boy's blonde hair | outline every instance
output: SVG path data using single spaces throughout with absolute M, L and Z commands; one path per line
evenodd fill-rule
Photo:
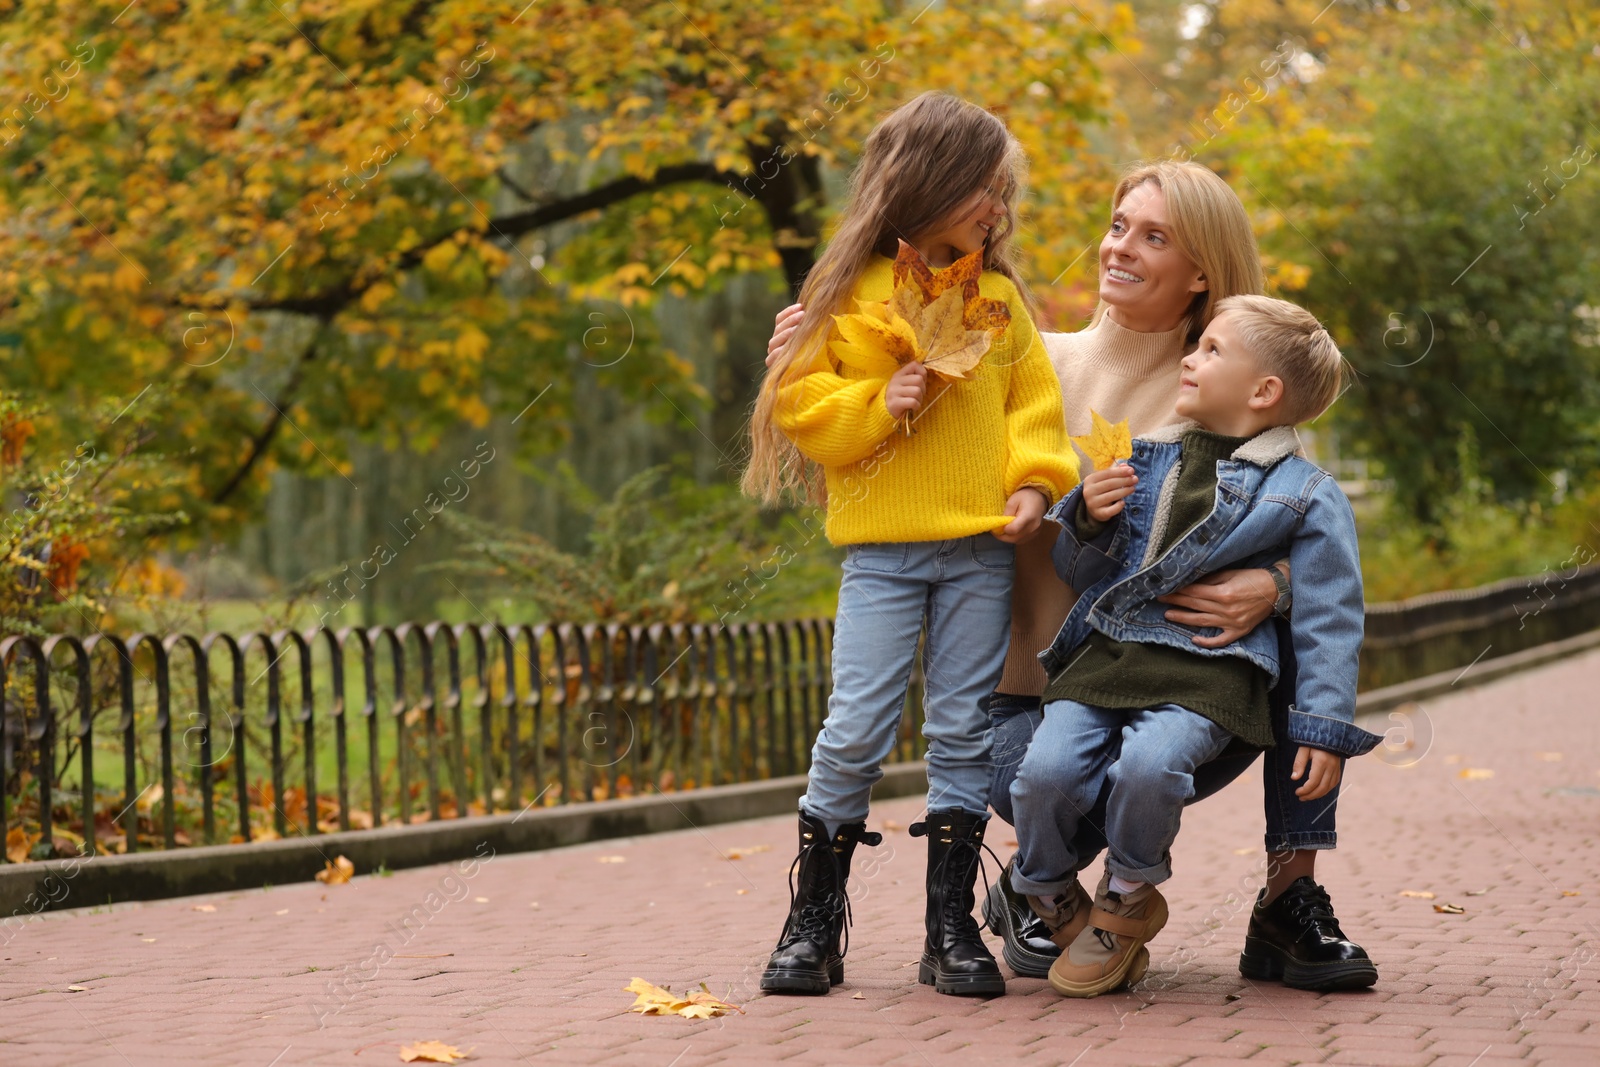
M 1234 295 L 1217 304 L 1216 314 L 1229 313 L 1239 336 L 1264 373 L 1279 376 L 1284 388 L 1282 412 L 1288 424 L 1300 424 L 1316 418 L 1332 404 L 1340 392 L 1344 360 L 1332 337 L 1312 313 L 1287 301 L 1259 295 Z

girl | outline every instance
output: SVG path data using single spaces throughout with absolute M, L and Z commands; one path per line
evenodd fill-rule
M 947 93 L 925 93 L 892 113 L 868 137 L 837 232 L 802 287 L 802 301 L 814 311 L 764 379 L 751 423 L 752 454 L 742 487 L 769 504 L 791 491 L 827 506 L 826 533 L 833 544 L 847 546 L 836 621 L 829 712 L 813 748 L 808 790 L 800 802 L 798 872 L 789 914 L 760 984 L 768 992 L 825 993 L 841 980 L 848 868 L 857 843 L 882 840 L 864 829 L 870 791 L 893 744 L 923 625 L 929 818 L 910 831 L 929 838 L 925 945 L 918 978 L 943 993 L 981 995 L 1004 993 L 1004 980 L 973 919 L 974 885 L 988 807 L 991 732 L 983 703 L 1001 676 L 1010 625 L 1014 545 L 1036 533 L 1045 508 L 1077 483 L 1077 464 L 1066 444 L 1059 384 L 1033 324 L 1011 245 L 1023 177 L 1023 153 L 1000 119 Z M 885 380 L 834 359 L 828 346 L 833 315 L 855 312 L 857 301 L 887 301 L 894 288 L 891 259 L 903 239 L 935 270 L 982 250 L 981 296 L 1005 302 L 1011 321 L 966 380 L 931 388 L 923 364 L 911 361 Z

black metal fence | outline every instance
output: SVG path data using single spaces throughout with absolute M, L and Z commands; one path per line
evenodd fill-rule
M 6 782 L 0 806 L 12 859 L 56 848 L 118 850 L 259 839 L 675 790 L 803 773 L 828 699 L 832 622 L 818 619 L 743 625 L 417 625 L 232 636 L 10 637 L 0 642 L 0 681 L 6 700 L 0 731 Z M 920 679 L 914 679 L 893 760 L 920 759 Z
M 814 619 L 733 625 L 423 625 L 227 635 L 9 637 L 0 641 L 0 748 L 4 772 L 0 811 L 8 859 L 258 840 L 680 790 L 803 773 L 830 689 L 832 622 Z M 1389 684 L 1600 627 L 1600 566 L 1368 608 L 1362 687 Z M 921 758 L 921 673 L 912 679 L 892 760 Z

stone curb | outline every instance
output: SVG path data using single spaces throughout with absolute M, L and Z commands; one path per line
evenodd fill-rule
M 331 858 L 348 856 L 358 874 L 428 865 L 474 855 L 486 843 L 497 854 L 541 850 L 608 839 L 679 830 L 793 813 L 807 783 L 805 774 L 755 782 L 703 788 L 684 792 L 526 810 L 522 813 L 469 817 L 403 826 L 305 836 L 246 845 L 230 844 L 16 864 L 0 866 L 0 916 L 0 931 L 35 912 L 234 890 L 309 880 Z M 888 765 L 872 794 L 879 799 L 912 795 L 926 790 L 925 764 L 917 762 Z

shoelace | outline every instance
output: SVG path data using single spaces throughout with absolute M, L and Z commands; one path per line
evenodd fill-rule
M 952 846 L 934 870 L 936 880 L 943 880 L 947 868 L 958 847 L 971 854 L 984 881 L 984 898 L 988 896 L 991 887 L 982 853 L 987 852 L 1003 876 L 1004 866 L 986 843 L 963 837 L 953 841 Z M 987 918 L 980 924 L 969 911 L 962 911 L 958 894 L 947 894 L 944 903 L 944 921 L 947 929 L 954 928 L 973 939 L 978 939 L 981 930 L 988 928 Z M 911 837 L 928 836 L 927 822 L 917 822 L 908 829 Z
M 1331 898 L 1321 886 L 1313 886 L 1297 892 L 1288 900 L 1289 908 L 1296 921 L 1305 924 L 1330 925 L 1338 932 L 1337 921 L 1332 909 Z
M 814 841 L 800 850 L 790 867 L 789 876 L 791 922 L 789 932 L 782 940 L 785 945 L 801 940 L 823 942 L 831 936 L 833 920 L 842 910 L 845 920 L 841 931 L 842 937 L 839 953 L 841 959 L 846 955 L 848 948 L 849 928 L 853 919 L 848 893 L 828 894 L 829 900 L 813 900 L 794 915 L 794 905 L 798 896 L 795 875 L 806 855 L 813 850 L 822 849 L 833 866 L 833 885 L 839 885 L 843 880 L 838 853 L 834 851 L 832 838 Z M 857 844 L 878 845 L 882 839 L 879 833 L 866 833 L 856 839 Z

